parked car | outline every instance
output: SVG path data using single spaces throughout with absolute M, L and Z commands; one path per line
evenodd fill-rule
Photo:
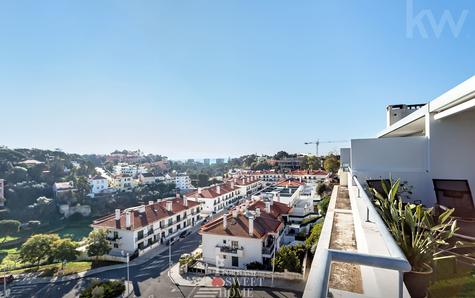
M 10 275 L 6 276 L 0 276 L 0 284 L 3 284 L 6 280 L 6 283 L 9 283 L 13 281 L 14 279 L 13 275 Z

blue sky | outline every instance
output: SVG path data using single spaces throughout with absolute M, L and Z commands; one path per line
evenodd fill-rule
M 424 38 L 417 27 L 412 27 L 413 37 L 409 39 L 407 28 L 407 9 L 411 2 L 387 0 L 285 1 L 268 0 L 212 1 L 83 1 L 0 1 L 0 99 L 3 128 L 0 143 L 12 147 L 61 148 L 65 151 L 83 153 L 105 153 L 117 149 L 141 149 L 148 153 L 161 153 L 174 158 L 223 157 L 252 153 L 273 153 L 279 150 L 294 152 L 314 152 L 302 143 L 316 138 L 331 140 L 372 137 L 385 126 L 385 106 L 391 103 L 413 103 L 426 102 L 475 74 L 475 3 L 471 1 L 439 1 L 413 0 L 414 16 L 427 8 L 437 22 L 446 9 L 457 21 L 465 9 L 468 13 L 457 37 L 445 26 L 438 38 L 427 16 L 420 20 L 428 35 Z M 335 149 L 338 145 L 321 145 L 323 151 Z

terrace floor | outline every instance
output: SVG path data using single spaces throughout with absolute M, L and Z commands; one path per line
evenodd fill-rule
M 345 251 L 357 251 L 357 248 L 353 220 L 353 216 L 351 210 L 351 206 L 348 189 L 340 186 L 338 189 L 337 199 L 336 200 L 332 231 L 330 242 L 330 248 Z M 362 278 L 360 266 L 354 264 L 337 262 L 333 262 L 331 267 L 330 280 L 329 284 L 330 288 L 341 290 L 349 292 L 362 294 L 363 292 Z

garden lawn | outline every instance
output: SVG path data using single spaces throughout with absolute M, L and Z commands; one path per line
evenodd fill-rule
M 57 276 L 59 271 L 61 268 L 61 263 L 57 263 L 53 264 L 43 265 L 38 268 L 34 267 L 20 269 L 9 272 L 10 274 L 33 273 L 38 273 L 41 277 Z M 74 262 L 69 262 L 64 265 L 63 275 L 69 275 L 85 271 L 90 270 L 92 266 L 92 261 L 72 261 Z

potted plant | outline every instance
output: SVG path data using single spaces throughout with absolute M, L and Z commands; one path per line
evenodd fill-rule
M 382 184 L 385 194 L 380 194 L 376 190 L 371 189 L 374 195 L 374 201 L 378 211 L 389 230 L 412 266 L 412 271 L 404 273 L 404 281 L 412 298 L 426 297 L 433 270 L 432 265 L 434 260 L 443 258 L 439 256 L 441 252 L 440 247 L 449 245 L 447 240 L 451 238 L 456 230 L 456 222 L 451 216 L 454 210 L 450 209 L 441 214 L 437 217 L 434 216 L 433 208 L 425 208 L 421 205 L 409 204 L 411 203 L 404 204 L 398 194 L 398 189 L 400 184 L 400 180 L 393 182 L 391 178 L 390 188 L 386 187 L 385 183 Z

